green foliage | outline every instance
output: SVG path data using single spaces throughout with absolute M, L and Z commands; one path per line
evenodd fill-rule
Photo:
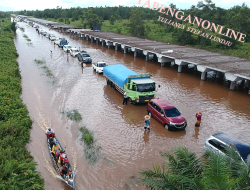
M 102 18 L 95 14 L 94 14 L 92 9 L 88 9 L 87 11 L 83 12 L 83 16 L 81 17 L 83 21 L 85 21 L 87 24 L 88 25 L 91 27 L 96 26 L 101 26 L 102 24 Z
M 178 147 L 174 149 L 174 153 L 172 154 L 161 152 L 162 157 L 168 158 L 163 166 L 158 165 L 153 165 L 153 170 L 147 170 L 140 172 L 143 177 L 141 180 L 148 189 L 166 189 L 177 190 L 181 189 L 190 190 L 200 189 L 204 190 L 223 189 L 240 189 L 242 190 L 249 189 L 248 185 L 250 181 L 249 175 L 250 163 L 246 163 L 241 160 L 237 152 L 235 147 L 226 147 L 226 153 L 229 157 L 223 155 L 218 153 L 219 152 L 214 152 L 210 149 L 205 152 L 204 158 L 198 158 L 195 154 L 184 147 Z
M 245 38 L 245 43 L 240 42 L 233 39 L 215 33 L 209 30 L 205 30 L 203 31 L 212 35 L 233 42 L 232 46 L 227 46 L 218 42 L 212 41 L 208 38 L 202 37 L 191 32 L 188 35 L 185 29 L 179 29 L 177 30 L 173 27 L 162 22 L 158 21 L 159 16 L 170 19 L 175 22 L 181 23 L 198 30 L 204 30 L 202 28 L 177 19 L 168 15 L 160 13 L 151 9 L 136 7 L 125 7 L 121 6 L 117 7 L 102 7 L 80 8 L 81 7 L 66 9 L 59 8 L 55 9 L 47 9 L 43 11 L 20 11 L 20 14 L 34 15 L 35 17 L 40 18 L 44 15 L 48 15 L 47 18 L 56 18 L 64 16 L 70 18 L 76 18 L 70 24 L 78 27 L 89 28 L 95 25 L 102 24 L 102 31 L 106 31 L 110 32 L 119 33 L 126 35 L 132 35 L 145 38 L 152 40 L 170 43 L 173 44 L 180 44 L 199 49 L 204 49 L 213 52 L 250 59 L 250 55 L 248 51 L 250 47 L 250 36 L 248 35 L 250 32 L 250 10 L 243 2 L 242 6 L 235 6 L 228 10 L 217 7 L 211 0 L 207 0 L 203 2 L 201 1 L 196 5 L 192 5 L 190 9 L 182 10 L 185 13 L 184 18 L 190 14 L 192 18 L 196 17 L 224 26 L 222 33 L 224 33 L 227 28 L 233 29 L 236 33 L 240 32 L 247 35 Z M 110 21 L 112 14 L 118 22 L 110 23 Z M 172 9 L 178 9 L 174 4 L 170 4 Z M 63 19 L 58 21 L 63 23 Z M 146 23 L 146 28 L 144 23 Z
M 82 139 L 87 146 L 91 146 L 93 144 L 94 140 L 94 138 L 91 132 L 84 126 L 80 128 L 80 130 L 82 133 Z
M 24 32 L 25 32 L 25 29 L 24 28 L 20 28 L 21 31 Z
M 1 173 L 0 178 L 0 189 L 30 189 L 37 190 L 44 189 L 44 183 L 36 169 L 36 165 L 30 153 L 25 148 L 27 142 L 28 144 L 30 137 L 30 131 L 32 123 L 26 106 L 22 102 L 20 97 L 22 91 L 20 83 L 21 81 L 21 76 L 16 58 L 18 57 L 13 39 L 14 33 L 12 29 L 4 30 L 7 28 L 11 28 L 12 22 L 8 21 L 2 23 L 2 35 L 0 35 L 0 49 L 1 53 L 0 60 L 0 153 L 0 169 Z
M 122 30 L 122 28 L 117 28 L 117 33 L 120 34 L 121 34 Z
M 84 126 L 80 128 L 80 132 L 82 133 L 81 138 L 81 139 L 84 143 L 85 144 L 84 149 L 84 153 L 85 157 L 89 163 L 90 164 L 95 164 L 98 160 L 100 156 L 100 152 L 101 148 L 100 146 L 96 145 L 94 137 L 92 132 Z
M 63 22 L 63 18 L 59 18 L 59 22 Z
M 13 32 L 16 32 L 16 23 L 13 21 L 11 24 L 11 28 Z
M 111 25 L 114 25 L 115 19 L 116 18 L 112 15 L 111 14 L 110 20 L 109 20 Z
M 35 62 L 38 64 L 45 64 L 45 61 L 35 59 Z
M 128 25 L 130 33 L 132 33 L 130 34 L 134 36 L 143 37 L 145 34 L 145 27 L 143 19 L 144 15 L 144 12 L 142 7 L 141 9 L 139 9 L 131 10 L 131 15 L 129 21 L 130 21 Z
M 64 114 L 65 112 L 67 117 L 68 118 L 73 121 L 78 121 L 82 120 L 82 117 L 78 111 L 79 110 L 71 110 L 69 111 L 65 111 L 61 112 Z

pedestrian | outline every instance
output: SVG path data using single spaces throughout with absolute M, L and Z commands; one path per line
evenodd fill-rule
M 124 95 L 123 104 L 123 106 L 125 102 L 127 106 L 127 96 L 125 91 Z
M 145 122 L 144 129 L 150 131 L 150 116 L 149 115 L 145 115 L 144 118 L 145 119 L 144 122 Z
M 201 112 L 197 112 L 196 115 L 197 120 L 195 124 L 195 127 L 200 127 L 201 120 L 202 114 Z

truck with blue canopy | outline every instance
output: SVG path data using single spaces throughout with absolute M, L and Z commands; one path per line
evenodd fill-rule
M 146 103 L 155 97 L 156 92 L 156 88 L 155 83 L 151 78 L 150 80 L 151 74 L 138 74 L 131 70 L 121 64 L 115 64 L 117 65 L 112 65 L 103 68 L 103 73 L 106 79 L 107 83 L 107 85 L 109 85 L 122 94 L 126 93 L 127 96 L 130 102 L 130 103 L 134 104 L 139 103 Z

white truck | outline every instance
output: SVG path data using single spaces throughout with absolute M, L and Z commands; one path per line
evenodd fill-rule
M 106 62 L 98 62 L 96 63 L 92 63 L 93 70 L 100 74 L 101 73 L 103 73 L 103 68 L 109 65 L 106 64 Z

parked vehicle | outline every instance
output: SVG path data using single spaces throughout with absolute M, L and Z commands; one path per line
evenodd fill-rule
M 115 64 L 117 65 L 113 65 L 106 67 L 103 68 L 103 73 L 106 79 L 108 85 L 109 85 L 120 92 L 123 95 L 125 91 L 129 99 L 130 103 L 134 104 L 137 103 L 146 103 L 155 97 L 156 92 L 155 83 L 152 79 L 150 79 L 151 74 L 138 74 L 131 70 L 120 64 Z
M 49 32 L 48 34 L 47 32 L 45 36 L 47 37 L 45 38 L 47 38 L 51 37 L 50 36 Z
M 59 37 L 58 40 L 57 38 L 54 42 L 54 45 L 58 45 L 58 47 L 61 40 Z
M 39 33 L 42 34 L 44 36 L 46 36 L 47 32 L 46 31 L 43 31 Z
M 87 63 L 92 63 L 92 60 L 89 54 L 85 53 L 79 53 L 78 52 L 77 57 L 80 62 Z
M 28 21 L 28 24 L 31 26 L 33 26 L 33 21 Z
M 49 38 L 52 42 L 53 41 L 57 39 L 56 38 L 54 34 L 51 34 Z
M 80 52 L 80 54 L 85 53 L 86 53 L 88 52 L 84 50 L 80 50 L 79 54 Z
M 72 47 L 69 45 L 64 45 L 63 48 L 64 51 L 68 53 L 69 53 L 69 52 Z
M 158 99 L 151 99 L 148 103 L 147 107 L 148 115 L 152 116 L 153 117 L 162 124 L 163 124 L 166 129 L 171 130 L 182 130 L 186 128 L 187 124 L 186 120 L 181 114 L 178 110 L 177 108 L 167 101 L 166 100 L 157 98 Z
M 62 46 L 68 45 L 68 41 L 66 39 L 62 39 L 59 44 L 58 46 L 62 48 L 64 47 Z
M 43 31 L 42 28 L 38 28 L 38 32 L 40 35 Z
M 103 73 L 103 68 L 107 66 L 108 65 L 104 62 L 99 62 L 95 63 L 92 63 L 93 71 L 94 69 L 97 73 L 101 74 L 99 73 Z
M 70 55 L 74 57 L 76 57 L 79 52 L 79 49 L 75 48 L 71 48 L 70 51 Z
M 206 140 L 205 145 L 203 148 L 205 152 L 206 149 L 211 149 L 214 151 L 216 151 L 221 154 L 227 156 L 225 151 L 226 151 L 225 147 L 230 146 L 236 146 L 234 147 L 238 150 L 237 154 L 238 153 L 242 160 L 242 161 L 246 162 L 250 161 L 250 146 L 222 132 L 219 132 L 212 135 Z

